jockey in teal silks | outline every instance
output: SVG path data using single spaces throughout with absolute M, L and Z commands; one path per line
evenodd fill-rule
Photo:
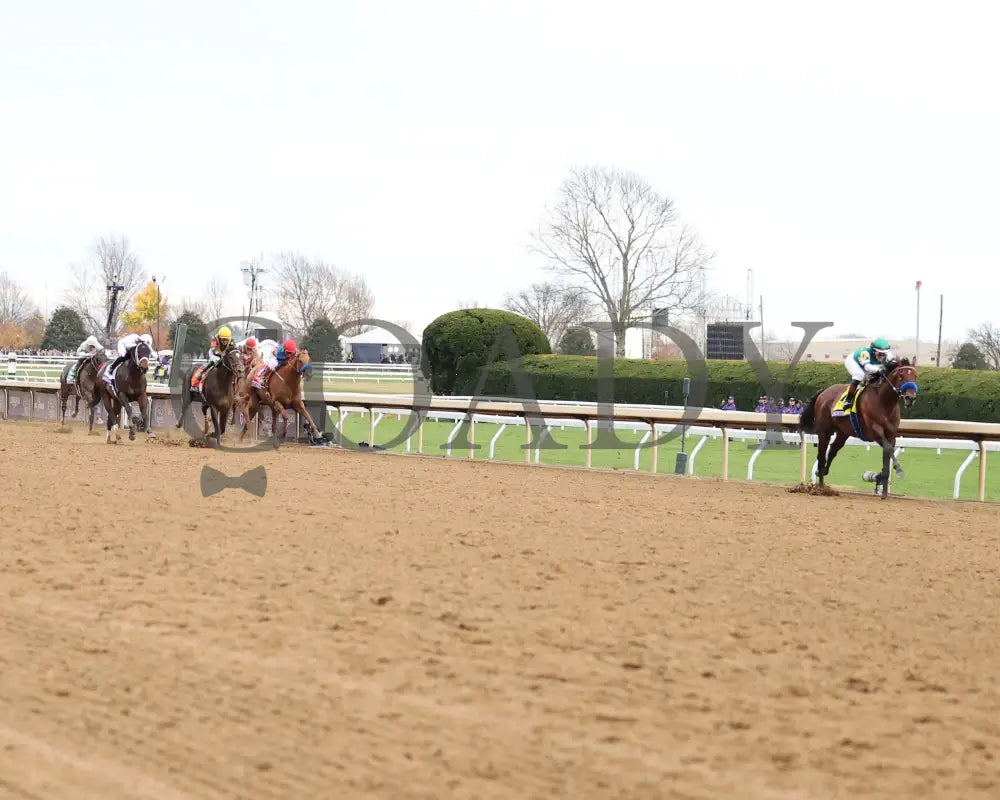
M 851 376 L 852 380 L 843 406 L 845 410 L 850 408 L 853 402 L 859 386 L 866 383 L 875 375 L 883 371 L 886 363 L 895 360 L 889 342 L 881 337 L 874 340 L 870 345 L 859 348 L 852 353 L 845 359 L 844 364 Z

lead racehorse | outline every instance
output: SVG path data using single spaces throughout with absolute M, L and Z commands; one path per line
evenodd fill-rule
M 881 472 L 875 475 L 875 493 L 881 487 L 883 499 L 887 496 L 890 462 L 894 465 L 897 474 L 901 479 L 905 476 L 894 452 L 901 417 L 899 405 L 901 400 L 910 408 L 918 392 L 916 371 L 907 358 L 886 365 L 885 370 L 872 378 L 870 382 L 861 388 L 855 398 L 854 412 L 834 417 L 831 411 L 847 390 L 847 384 L 834 385 L 818 393 L 806 403 L 799 422 L 799 429 L 804 433 L 816 434 L 818 438 L 817 473 L 819 485 L 823 485 L 833 459 L 851 436 L 879 444 L 883 453 L 883 464 Z

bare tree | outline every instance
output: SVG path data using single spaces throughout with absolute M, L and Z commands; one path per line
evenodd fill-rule
M 969 331 L 967 339 L 980 350 L 991 370 L 1000 370 L 1000 329 L 987 322 Z
M 120 327 L 120 313 L 131 306 L 137 293 L 143 288 L 147 280 L 145 271 L 126 237 L 113 235 L 101 238 L 95 244 L 89 260 L 71 265 L 72 281 L 65 298 L 69 305 L 77 311 L 92 333 L 103 336 L 110 319 L 111 337 L 115 338 Z M 114 285 L 121 286 L 113 311 L 111 307 L 113 294 L 107 287 Z
M 175 321 L 178 316 L 185 313 L 193 313 L 206 322 L 219 318 L 209 316 L 209 306 L 201 299 L 184 296 L 179 303 L 171 303 L 170 314 L 169 314 L 171 321 Z
M 674 202 L 656 192 L 646 181 L 631 173 L 615 169 L 592 167 L 573 170 L 561 187 L 559 201 L 546 222 L 534 233 L 535 250 L 547 258 L 549 268 L 564 275 L 593 297 L 605 311 L 615 336 L 617 356 L 625 355 L 625 331 L 653 313 L 653 308 L 666 310 L 673 318 L 696 309 L 702 301 L 704 272 L 714 256 L 706 250 L 699 236 L 688 225 L 678 225 Z
M 353 319 L 371 317 L 374 305 L 374 297 L 363 277 L 340 270 L 321 260 L 308 258 L 298 253 L 284 251 L 276 257 L 277 264 L 274 269 L 279 311 L 290 329 L 301 335 L 316 317 L 325 316 L 338 327 Z M 353 336 L 355 326 L 343 333 Z
M 791 362 L 794 358 L 798 350 L 799 342 L 792 341 L 779 338 L 773 331 L 768 331 L 765 336 L 766 340 L 766 354 L 769 359 L 780 362 Z
M 222 319 L 228 289 L 228 285 L 225 279 L 219 275 L 215 275 L 208 284 L 205 290 L 205 295 L 206 299 L 204 305 L 208 320 Z
M 19 326 L 25 323 L 35 310 L 26 290 L 6 272 L 0 272 L 0 325 L 12 325 Z
M 567 329 L 587 321 L 593 304 L 589 295 L 581 289 L 554 282 L 533 283 L 530 288 L 516 293 L 508 293 L 504 299 L 504 308 L 534 321 L 546 335 L 553 350 L 558 347 Z

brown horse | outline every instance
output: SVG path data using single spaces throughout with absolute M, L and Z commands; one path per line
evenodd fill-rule
M 237 411 L 245 408 L 249 399 L 253 375 L 263 363 L 263 358 L 258 350 L 248 351 L 244 348 L 240 348 L 244 369 L 242 377 L 238 378 L 235 385 L 235 401 L 233 405 L 231 423 L 235 425 Z
M 301 381 L 304 372 L 308 380 L 311 375 L 312 367 L 307 350 L 299 350 L 295 357 L 268 374 L 266 392 L 256 384 L 259 368 L 254 374 L 249 389 L 249 394 L 243 407 L 244 422 L 240 437 L 241 442 L 246 435 L 250 424 L 256 417 L 262 405 L 271 408 L 272 422 L 272 436 L 276 447 L 278 446 L 277 423 L 279 414 L 284 422 L 282 429 L 282 440 L 286 437 L 289 420 L 287 409 L 292 408 L 306 419 L 307 431 L 316 436 L 319 432 L 303 403 Z
M 821 391 L 806 403 L 799 422 L 799 429 L 804 433 L 816 434 L 818 438 L 817 474 L 819 484 L 823 485 L 833 459 L 851 436 L 879 444 L 883 453 L 882 471 L 874 476 L 876 495 L 881 486 L 883 499 L 887 496 L 890 461 L 894 465 L 898 478 L 906 477 L 894 453 L 900 418 L 899 400 L 909 408 L 917 396 L 916 370 L 905 357 L 897 362 L 887 363 L 883 372 L 876 374 L 865 387 L 859 389 L 860 395 L 856 397 L 857 419 L 861 436 L 854 428 L 850 415 L 832 416 L 831 411 L 847 389 L 847 384 L 838 384 Z
M 98 349 L 90 355 L 77 360 L 74 381 L 70 384 L 69 377 L 70 370 L 75 366 L 73 362 L 68 363 L 64 368 L 60 376 L 61 424 L 65 425 L 68 400 L 71 394 L 75 397 L 75 406 L 71 417 L 75 418 L 79 414 L 80 400 L 84 400 L 89 412 L 89 424 L 92 431 L 96 406 L 94 399 L 98 373 L 106 358 L 103 349 Z
M 203 377 L 200 392 L 190 385 L 186 388 L 182 401 L 182 409 L 175 427 L 179 428 L 183 425 L 185 412 L 192 402 L 200 402 L 204 419 L 204 435 L 207 440 L 209 415 L 211 415 L 216 443 L 221 448 L 221 437 L 224 435 L 229 417 L 235 406 L 236 394 L 236 387 L 243 375 L 243 355 L 235 348 L 227 352 L 217 364 L 208 367 Z

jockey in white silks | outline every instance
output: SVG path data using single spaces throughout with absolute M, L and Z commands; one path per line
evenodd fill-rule
M 141 334 L 131 333 L 119 339 L 117 346 L 118 355 L 105 372 L 104 377 L 105 381 L 113 384 L 114 374 L 117 368 L 126 357 L 128 352 L 142 342 L 146 343 L 150 348 L 151 352 L 150 359 L 155 359 L 155 354 L 152 350 L 153 342 L 151 334 Z
M 95 352 L 102 346 L 98 339 L 93 335 L 91 335 L 79 345 L 75 354 L 76 358 L 83 358 L 91 356 Z
M 75 355 L 76 361 L 71 367 L 67 375 L 67 383 L 71 384 L 75 384 L 79 370 L 85 360 L 93 355 L 103 347 L 94 335 L 91 335 L 78 346 Z

